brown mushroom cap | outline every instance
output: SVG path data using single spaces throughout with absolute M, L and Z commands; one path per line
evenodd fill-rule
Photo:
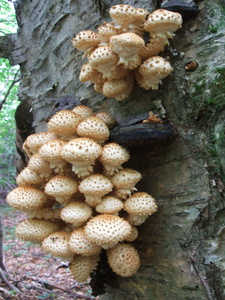
M 31 185 L 31 186 L 40 184 L 44 182 L 44 179 L 40 177 L 37 173 L 31 170 L 27 167 L 25 169 L 21 171 L 18 175 L 16 179 L 16 183 L 19 185 Z
M 44 206 L 48 200 L 47 197 L 44 192 L 36 188 L 29 186 L 19 186 L 9 192 L 6 199 L 7 203 L 14 208 L 26 211 L 27 210 L 31 210 L 36 208 L 40 208 Z
M 45 179 L 48 180 L 51 178 L 53 173 L 50 167 L 49 162 L 48 162 L 39 155 L 39 153 L 35 153 L 37 154 L 32 155 L 29 160 L 27 167 L 31 170 L 37 173 L 40 177 Z
M 129 277 L 135 274 L 139 268 L 140 266 L 140 258 L 138 253 L 136 249 L 132 246 L 128 244 L 124 243 L 119 243 L 114 247 L 110 249 L 107 250 L 108 261 L 110 266 L 115 273 L 123 277 Z
M 69 266 L 70 271 L 74 278 L 77 282 L 82 282 L 87 281 L 87 280 L 90 276 L 91 272 L 96 269 L 99 258 L 99 256 L 97 255 L 89 256 L 85 256 L 77 255 L 73 258 L 74 259 L 70 261 Z
M 48 130 L 64 138 L 72 136 L 76 136 L 76 129 L 79 122 L 84 118 L 72 111 L 68 110 L 62 110 L 57 112 L 50 118 L 50 119 L 47 123 Z
M 106 196 L 102 198 L 102 202 L 95 207 L 96 211 L 103 214 L 113 214 L 117 213 L 121 210 L 123 209 L 123 202 L 119 199 L 113 196 Z
M 101 42 L 101 44 L 107 44 L 109 41 L 111 36 L 119 34 L 118 33 L 118 29 L 116 28 L 115 27 L 113 23 L 106 23 L 106 22 L 104 23 L 98 27 L 98 35 Z
M 138 230 L 136 226 L 132 226 L 132 229 L 130 235 L 123 241 L 131 242 L 138 238 Z
M 84 202 L 80 201 L 75 201 L 77 202 L 72 202 L 67 205 L 62 209 L 61 213 L 61 217 L 63 221 L 74 224 L 76 226 L 81 224 L 85 222 L 90 218 L 92 214 L 92 210 L 91 207 Z
M 99 45 L 100 41 L 97 34 L 94 31 L 90 30 L 86 30 L 78 33 L 71 41 L 74 47 L 79 50 L 85 52 L 90 49 L 96 48 Z
M 87 118 L 79 123 L 77 130 L 78 135 L 82 137 L 87 137 L 93 139 L 98 142 L 103 142 L 107 140 L 109 136 L 110 133 L 108 128 L 104 121 L 98 118 L 98 117 L 93 116 L 88 118 Z
M 83 105 L 79 105 L 75 107 L 74 107 L 72 111 L 78 115 L 83 116 L 81 117 L 86 118 L 92 116 L 94 114 L 92 110 L 92 109 L 87 106 Z
M 128 212 L 129 214 L 146 215 L 150 215 L 157 211 L 157 206 L 155 202 L 155 199 L 151 197 L 148 193 L 142 192 L 139 192 L 135 193 L 127 199 L 124 203 L 124 210 Z
M 50 234 L 51 234 L 56 231 L 59 230 L 60 226 L 58 224 L 48 220 L 41 220 L 34 218 L 29 218 L 25 220 L 24 220 L 17 225 L 16 228 L 16 236 L 20 239 L 27 241 L 40 242 L 44 239 Z
M 69 241 L 69 245 L 70 249 L 73 253 L 78 254 L 85 256 L 95 255 L 100 253 L 102 249 L 102 248 L 94 243 L 91 242 L 87 239 L 83 228 L 77 228 L 72 231 Z
M 94 217 L 88 221 L 84 228 L 85 234 L 88 240 L 101 246 L 104 248 L 106 248 L 114 245 L 128 237 L 131 232 L 131 227 L 129 223 L 123 219 L 118 216 L 107 214 L 101 214 L 99 215 Z
M 79 76 L 79 80 L 82 82 L 90 81 L 93 82 L 96 80 L 96 76 L 98 76 L 98 70 L 92 67 L 90 63 L 89 62 L 87 63 L 83 65 L 82 65 Z M 93 115 L 93 111 L 92 114 L 89 115 L 89 113 L 86 117 L 92 116 Z
M 45 251 L 50 253 L 54 256 L 59 257 L 70 260 L 71 259 L 72 259 L 74 255 L 72 251 L 69 248 L 69 240 L 71 233 L 70 233 L 66 231 L 57 231 L 47 236 L 42 242 L 42 249 Z
M 95 115 L 95 116 L 99 118 L 104 121 L 109 128 L 111 128 L 115 126 L 115 120 L 109 113 L 105 112 L 100 112 Z

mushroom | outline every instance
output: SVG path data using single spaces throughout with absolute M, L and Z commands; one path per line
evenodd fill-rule
M 70 271 L 74 278 L 77 282 L 82 282 L 87 281 L 90 276 L 92 271 L 96 269 L 99 258 L 99 255 L 86 256 L 76 255 L 75 256 L 71 262 L 70 260 L 69 267 Z
M 71 41 L 73 46 L 77 49 L 84 52 L 84 56 L 87 56 L 99 45 L 100 41 L 98 35 L 98 34 L 91 30 L 86 30 L 78 33 Z
M 108 138 L 110 133 L 108 128 L 104 121 L 95 116 L 94 116 L 87 118 L 79 123 L 79 124 L 77 128 L 77 134 L 82 137 L 87 137 L 92 139 L 100 143 L 106 141 Z
M 29 217 L 30 218 L 42 219 L 56 221 L 60 220 L 60 216 L 61 208 L 41 208 L 39 209 L 35 209 L 27 212 L 27 214 Z
M 95 207 L 95 208 L 98 213 L 107 214 L 116 214 L 123 209 L 124 204 L 123 203 L 121 200 L 113 196 L 106 196 L 102 198 L 102 202 Z
M 112 22 L 110 23 L 108 23 L 104 22 L 103 24 L 98 27 L 98 36 L 100 40 L 101 43 L 100 46 L 103 45 L 107 44 L 109 41 L 111 36 L 116 35 L 118 34 L 118 30 L 117 30 Z
M 155 199 L 148 194 L 149 193 L 142 192 L 139 192 L 135 193 L 127 199 L 126 200 L 124 203 L 124 210 L 126 211 L 130 214 L 135 214 L 143 216 L 150 215 L 151 215 L 156 212 L 158 207 L 157 206 L 155 202 Z
M 101 153 L 102 149 L 101 145 L 100 145 L 92 139 L 83 137 L 85 138 L 78 138 L 71 140 L 64 145 L 62 149 L 61 154 L 62 158 L 71 163 L 72 165 L 72 170 L 78 177 L 82 178 L 87 176 L 93 173 L 93 166 L 95 162 L 95 161 L 99 156 Z
M 151 37 L 149 41 L 145 47 L 143 47 L 139 53 L 139 54 L 143 60 L 146 60 L 151 57 L 154 56 L 158 55 L 159 53 L 163 51 L 165 47 L 168 43 L 168 41 L 163 38 L 162 38 L 159 36 L 153 36 L 155 37 Z
M 40 177 L 37 173 L 31 170 L 27 167 L 26 167 L 19 173 L 16 179 L 16 183 L 20 186 L 21 185 L 31 185 L 29 186 L 39 185 L 44 182 L 44 179 Z
M 8 193 L 6 200 L 9 205 L 10 206 L 16 209 L 27 211 L 34 209 L 37 209 L 42 207 L 46 204 L 48 200 L 47 197 L 44 192 L 34 187 L 28 186 L 19 186 L 14 189 Z
M 72 111 L 78 115 L 82 116 L 80 117 L 86 118 L 94 115 L 93 111 L 92 110 L 92 109 L 87 106 L 83 105 L 79 105 L 75 107 L 75 109 L 74 107 Z
M 87 256 L 99 254 L 101 252 L 102 248 L 94 243 L 90 242 L 86 237 L 85 233 L 84 232 L 84 228 L 77 228 L 72 231 L 69 241 L 69 247 L 71 251 L 75 254 L 79 254 L 83 256 Z
M 115 245 L 119 242 L 122 241 L 130 235 L 131 231 L 131 225 L 121 217 L 109 214 L 101 214 L 94 217 L 88 221 L 84 228 L 85 234 L 87 239 L 96 244 L 106 249 Z
M 132 214 L 128 214 L 128 217 L 127 215 L 126 219 L 129 223 L 130 224 L 133 226 L 139 226 L 143 224 L 147 219 L 149 215 L 142 215 Z
M 71 197 L 78 191 L 78 183 L 73 179 L 67 176 L 63 175 L 57 175 L 55 176 L 49 180 L 45 187 L 45 193 L 48 195 L 53 196 L 56 200 L 58 202 L 65 205 L 66 204 L 70 201 Z
M 132 229 L 130 234 L 127 238 L 126 237 L 124 241 L 131 242 L 138 238 L 138 230 L 136 226 L 132 226 Z
M 78 227 L 84 224 L 92 215 L 92 211 L 91 207 L 84 202 L 80 201 L 76 201 L 70 203 L 63 208 L 60 215 L 62 220 L 68 223 L 72 223 L 74 226 Z
M 105 112 L 100 112 L 95 115 L 95 116 L 99 118 L 105 122 L 109 129 L 113 128 L 115 125 L 115 120 L 109 113 Z
M 105 145 L 104 146 L 100 155 L 99 157 L 99 161 L 103 164 L 104 170 L 104 175 L 107 176 L 111 176 L 118 172 L 122 168 L 122 164 L 129 160 L 130 156 L 128 152 L 125 148 L 120 145 L 116 143 L 109 143 Z
M 42 249 L 47 252 L 51 253 L 54 257 L 58 257 L 62 258 L 66 260 L 70 260 L 72 259 L 74 255 L 72 251 L 70 250 L 69 245 L 69 240 L 71 233 L 70 233 L 66 231 L 57 231 L 47 236 L 42 242 Z
M 56 231 L 60 229 L 60 225 L 54 222 L 47 220 L 41 220 L 34 218 L 29 218 L 20 222 L 16 227 L 16 232 L 15 230 L 16 235 L 18 238 L 26 241 L 30 241 L 35 243 L 39 243 L 49 235 Z
M 69 139 L 75 137 L 76 137 L 76 130 L 77 126 L 79 123 L 83 118 L 83 117 L 70 110 L 62 110 L 57 112 L 50 118 L 50 119 L 47 123 L 48 130 L 54 133 L 59 136 L 63 139 Z
M 90 63 L 89 62 L 82 65 L 79 76 L 79 80 L 82 82 L 91 81 L 92 83 L 96 81 L 96 77 L 97 77 L 99 72 L 96 68 L 92 67 Z M 92 114 L 85 116 L 88 117 L 92 115 L 93 115 L 93 111 Z M 72 111 L 75 111 L 76 107 L 75 109 Z
M 29 160 L 27 167 L 31 170 L 38 174 L 39 176 L 40 177 L 46 180 L 49 180 L 53 175 L 53 171 L 50 167 L 50 166 L 49 162 L 48 162 L 39 155 L 39 153 L 35 153 L 37 154 L 32 155 Z
M 163 79 L 169 75 L 173 70 L 173 69 L 168 61 L 163 58 L 159 56 L 153 56 L 155 57 L 151 57 L 142 63 L 140 67 L 136 70 L 135 75 L 137 81 L 139 85 L 143 88 L 147 90 L 151 89 L 156 90 L 158 89 L 159 84 L 162 84 L 162 79 Z
M 38 149 L 45 143 L 48 141 L 55 139 L 57 139 L 57 135 L 52 132 L 38 132 L 40 133 L 35 133 L 28 136 L 24 142 L 22 147 L 24 151 L 27 155 L 29 157 L 35 153 L 37 153 Z
M 102 202 L 102 197 L 112 191 L 113 187 L 113 186 L 110 180 L 106 177 L 101 174 L 94 174 L 87 177 L 83 180 L 80 183 L 79 187 L 78 187 L 80 192 L 84 194 L 86 203 L 91 206 L 94 207 L 98 204 Z
M 107 255 L 109 264 L 113 271 L 117 274 L 123 277 L 129 277 L 134 275 L 138 270 L 140 266 L 140 258 L 138 253 L 136 249 L 132 246 L 126 243 L 122 243 L 118 244 L 114 247 L 107 250 Z
M 39 150 L 39 154 L 41 157 L 42 158 L 50 163 L 50 168 L 54 170 L 57 173 L 63 173 L 64 171 L 64 169 L 67 163 L 66 161 L 62 159 L 61 154 L 62 147 L 66 144 L 66 141 L 64 141 L 59 139 L 56 139 L 49 141 L 43 145 L 41 147 Z
M 110 42 L 109 44 L 112 51 L 116 53 L 119 57 L 118 65 L 122 64 L 125 68 L 132 70 L 136 68 L 141 64 L 142 60 L 139 54 L 140 50 L 144 47 L 144 40 L 140 37 L 134 33 L 130 32 L 126 32 L 128 33 L 123 33 L 119 35 L 114 36 L 110 38 Z
M 134 187 L 137 183 L 142 177 L 141 173 L 135 170 L 128 168 L 124 168 L 114 175 L 113 176 L 111 179 L 112 184 L 113 184 L 116 189 L 114 194 L 120 198 L 125 199 L 128 197 L 126 196 L 130 196 L 132 192 L 138 190 Z

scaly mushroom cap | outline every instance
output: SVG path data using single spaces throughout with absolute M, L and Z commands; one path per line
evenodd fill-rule
M 136 70 L 135 75 L 137 81 L 139 85 L 143 88 L 147 90 L 151 89 L 155 90 L 158 89 L 158 85 L 162 83 L 162 79 L 168 76 L 173 70 L 173 69 L 168 61 L 167 61 L 163 58 L 159 56 L 153 56 L 155 57 L 151 57 L 142 63 L 138 70 Z
M 27 167 L 22 171 L 18 175 L 16 179 L 16 183 L 19 185 L 31 185 L 31 186 L 40 184 L 44 182 L 44 179 L 39 176 L 38 174 L 31 170 Z
M 93 51 L 89 58 L 89 62 L 92 67 L 96 69 L 103 74 L 103 78 L 107 78 L 110 77 L 112 71 L 116 68 L 118 60 L 119 60 L 118 56 L 113 52 L 109 46 L 110 45 L 103 45 L 101 46 L 100 46 Z
M 72 168 L 73 172 L 79 176 L 77 177 L 82 177 L 90 175 L 93 171 L 93 166 L 95 162 L 95 161 L 99 156 L 101 153 L 102 149 L 101 145 L 100 145 L 92 139 L 83 137 L 85 138 L 77 138 L 69 141 L 62 149 L 61 154 L 62 158 L 69 162 L 73 165 Z
M 85 30 L 78 33 L 71 41 L 73 46 L 77 49 L 81 51 L 85 52 L 91 49 L 91 50 L 95 48 L 99 45 L 100 41 L 97 34 L 93 31 L 89 30 Z
M 98 74 L 98 70 L 92 67 L 89 62 L 87 63 L 83 65 L 82 65 L 79 76 L 79 80 L 82 82 L 90 81 L 93 82 L 95 81 L 96 77 Z M 93 114 L 86 116 L 88 117 L 94 114 L 92 113 Z
M 110 129 L 114 127 L 116 122 L 115 121 L 115 120 L 109 113 L 105 112 L 100 112 L 95 115 L 95 116 L 99 118 L 105 122 L 108 127 L 109 129 L 110 127 Z
M 122 164 L 129 160 L 130 156 L 128 152 L 125 148 L 120 145 L 116 143 L 108 143 L 103 147 L 102 152 L 99 158 L 99 160 L 103 165 L 105 172 L 104 174 L 107 176 L 111 176 L 118 172 L 122 168 Z
M 155 199 L 151 197 L 148 193 L 142 192 L 137 192 L 127 199 L 124 203 L 124 210 L 128 212 L 129 214 L 146 215 L 150 215 L 157 211 L 157 206 L 155 202 Z
M 69 266 L 70 271 L 74 278 L 77 282 L 82 282 L 87 281 L 90 276 L 92 271 L 96 269 L 99 258 L 99 256 L 97 255 L 89 256 L 85 256 L 77 255 L 73 258 L 74 259 L 70 261 Z
M 90 242 L 86 237 L 85 233 L 84 232 L 84 228 L 77 228 L 72 231 L 69 241 L 69 245 L 70 249 L 73 253 L 78 254 L 85 256 L 95 255 L 100 253 L 102 249 L 102 248 L 94 243 Z
M 132 246 L 128 244 L 124 243 L 119 243 L 121 244 L 118 244 L 114 247 L 108 250 L 107 251 L 108 261 L 110 266 L 115 273 L 123 277 L 129 277 L 135 274 L 138 270 L 140 266 L 140 258 L 138 253 L 136 249 Z
M 46 203 L 48 201 L 47 197 L 44 192 L 36 188 L 29 186 L 19 186 L 12 190 L 7 196 L 6 200 L 9 205 L 16 209 L 25 210 L 23 211 L 30 210 L 37 208 L 37 209 L 43 207 Z
M 153 56 L 157 56 L 159 53 L 163 51 L 165 47 L 168 43 L 168 41 L 167 40 L 156 35 L 157 36 L 153 36 L 155 37 L 150 38 L 149 43 L 144 47 L 143 47 L 139 53 L 139 54 L 143 60 L 147 60 L 149 58 Z
M 138 238 L 138 228 L 137 230 L 136 226 L 132 226 L 132 229 L 130 235 L 123 241 L 131 242 Z
M 98 27 L 98 35 L 101 42 L 101 44 L 107 44 L 109 41 L 111 36 L 119 34 L 118 33 L 118 31 L 113 24 L 114 23 L 106 23 L 106 22 L 104 23 Z
M 48 220 L 41 220 L 34 218 L 32 219 L 28 218 L 19 223 L 16 227 L 16 235 L 18 238 L 26 241 L 39 242 L 39 243 L 49 235 L 58 230 L 59 230 L 60 226 L 58 224 Z
M 143 39 L 134 33 L 130 32 L 126 32 L 128 33 L 123 33 L 119 35 L 114 36 L 110 38 L 110 42 L 109 44 L 113 52 L 115 52 L 119 57 L 118 65 L 122 64 L 126 68 L 132 70 L 136 68 L 141 64 L 142 60 L 140 56 L 139 55 L 140 50 L 144 47 L 145 44 Z
M 29 217 L 30 218 L 42 219 L 54 221 L 54 220 L 57 221 L 61 218 L 60 217 L 61 208 L 53 208 L 55 209 L 49 208 L 41 208 L 39 209 L 35 209 L 28 212 L 27 213 L 27 214 Z
M 77 202 L 72 202 L 65 206 L 61 211 L 61 219 L 66 222 L 68 223 L 72 223 L 73 225 L 78 226 L 81 224 L 82 224 L 88 220 L 92 215 L 92 211 L 91 207 L 84 202 L 80 201 L 75 201 Z
M 110 133 L 108 128 L 104 121 L 94 116 L 92 117 L 86 118 L 86 119 L 80 122 L 77 128 L 77 132 L 79 136 L 83 137 L 87 137 L 92 139 L 98 142 L 103 142 L 107 140 L 109 136 Z
M 46 179 L 44 180 L 49 180 L 52 176 L 53 172 L 50 167 L 49 162 L 48 162 L 39 155 L 39 153 L 35 153 L 37 154 L 32 155 L 29 160 L 27 167 L 31 170 L 37 173 L 40 177 Z
M 57 135 L 52 132 L 38 132 L 40 133 L 35 133 L 28 136 L 23 144 L 23 149 L 28 156 L 29 157 L 33 154 L 37 152 L 40 147 L 45 143 L 51 140 L 56 139 L 57 139 Z
M 48 195 L 55 197 L 56 201 L 60 202 L 61 204 L 65 204 L 69 201 L 73 194 L 75 194 L 78 190 L 78 183 L 73 179 L 67 176 L 63 175 L 57 175 L 55 176 L 49 180 L 45 187 L 45 193 Z
M 69 243 L 70 233 L 66 231 L 57 231 L 47 236 L 42 242 L 42 249 L 45 251 L 50 253 L 54 256 L 59 257 L 70 260 L 71 259 L 72 259 L 74 255 L 72 251 L 69 248 Z
M 83 118 L 87 118 L 92 116 L 94 114 L 92 110 L 92 109 L 87 106 L 83 105 L 79 105 L 75 107 L 75 109 L 74 107 L 72 111 L 77 114 L 83 117 Z
M 102 202 L 95 207 L 95 208 L 98 213 L 107 214 L 113 214 L 117 213 L 122 210 L 124 205 L 122 201 L 119 199 L 113 196 L 106 196 L 102 198 Z
M 112 191 L 113 187 L 113 186 L 110 180 L 106 177 L 101 174 L 94 174 L 87 177 L 83 180 L 80 183 L 79 187 L 78 187 L 80 192 L 84 194 L 85 198 L 85 201 L 91 206 L 95 206 L 100 203 L 101 203 L 102 199 L 102 197 Z
M 145 22 L 143 27 L 145 31 L 150 32 L 151 36 L 153 36 L 157 35 L 166 39 L 168 38 L 172 38 L 174 34 L 173 33 L 177 30 L 182 27 L 182 18 L 181 14 L 174 12 L 162 9 L 157 9 L 159 10 L 156 10 L 150 14 Z
M 63 138 L 67 138 L 71 136 L 76 136 L 76 130 L 77 126 L 79 123 L 83 118 L 79 115 L 75 114 L 73 111 L 67 110 L 63 110 L 56 112 L 50 119 L 47 123 L 48 130 L 58 135 Z
M 123 219 L 118 216 L 113 215 L 109 214 L 101 214 L 97 216 L 96 216 L 89 220 L 87 224 L 85 225 L 84 229 L 87 239 L 96 244 L 103 247 L 103 248 L 107 248 L 112 246 L 123 240 L 127 237 L 128 237 L 131 232 L 131 227 L 129 223 Z

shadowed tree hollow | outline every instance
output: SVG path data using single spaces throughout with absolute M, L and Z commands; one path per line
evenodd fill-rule
M 225 23 L 224 19 L 225 5 L 223 0 L 187 1 L 130 1 L 84 0 L 80 1 L 64 0 L 48 1 L 44 0 L 22 1 L 18 0 L 15 4 L 19 29 L 17 35 L 10 35 L 0 41 L 1 55 L 10 59 L 12 64 L 20 64 L 22 79 L 20 83 L 19 94 L 20 103 L 16 114 L 18 155 L 20 159 L 17 167 L 20 171 L 26 162 L 21 149 L 22 143 L 29 134 L 46 130 L 46 122 L 52 113 L 60 109 L 69 109 L 80 103 L 91 107 L 95 112 L 106 111 L 113 115 L 117 122 L 118 129 L 113 138 L 125 144 L 131 155 L 128 166 L 141 172 L 143 176 L 137 188 L 150 194 L 156 199 L 159 209 L 139 229 L 139 237 L 134 244 L 141 256 L 141 267 L 135 276 L 125 278 L 109 273 L 107 265 L 103 260 L 98 271 L 93 277 L 92 282 L 93 292 L 102 299 L 132 299 L 183 300 L 224 299 L 225 273 L 224 261 L 225 245 L 225 204 L 224 193 L 225 171 L 225 126 L 224 122 L 225 116 Z M 85 63 L 81 52 L 73 48 L 71 40 L 78 32 L 89 29 L 96 31 L 99 25 L 110 20 L 108 9 L 114 4 L 128 4 L 146 9 L 151 12 L 158 8 L 163 8 L 180 11 L 184 18 L 183 25 L 161 55 L 169 60 L 174 70 L 163 82 L 157 91 L 146 91 L 135 85 L 129 97 L 123 101 L 119 102 L 113 98 L 109 99 L 95 91 L 92 85 L 80 82 L 78 78 L 81 66 Z M 136 136 L 136 126 L 149 111 L 159 114 L 165 124 L 159 136 L 154 136 L 147 131 Z

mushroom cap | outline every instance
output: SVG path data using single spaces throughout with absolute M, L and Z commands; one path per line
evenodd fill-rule
M 135 193 L 127 199 L 124 203 L 124 210 L 131 214 L 144 215 L 150 215 L 157 211 L 157 206 L 155 202 L 155 199 L 151 197 L 148 193 L 142 192 L 138 192 L 136 193 Z
M 62 160 L 61 153 L 62 148 L 66 143 L 67 142 L 59 139 L 53 139 L 55 140 L 51 140 L 44 144 L 43 144 L 39 150 L 39 155 L 44 159 L 49 162 L 55 162 L 60 161 Z
M 61 219 L 66 222 L 74 224 L 75 226 L 87 221 L 92 215 L 92 211 L 91 207 L 84 202 L 80 201 L 75 201 L 77 202 L 72 202 L 65 206 L 61 211 Z
M 142 177 L 141 173 L 133 169 L 127 168 L 125 168 L 121 170 L 111 178 L 111 181 L 115 187 L 119 189 L 122 188 L 127 188 L 135 186 L 137 183 Z
M 113 23 L 112 22 L 110 23 L 106 23 L 106 22 L 104 23 L 98 27 L 98 35 L 101 42 L 102 43 L 108 43 L 110 39 L 111 36 L 119 34 L 118 33 L 118 29 L 116 28 L 115 27 Z
M 92 116 L 94 114 L 92 110 L 92 109 L 87 106 L 83 105 L 79 105 L 75 107 L 74 107 L 72 111 L 78 115 L 83 116 L 81 117 L 86 118 Z M 85 64 L 86 65 L 89 63 Z
M 45 251 L 50 253 L 54 256 L 59 257 L 66 259 L 70 259 L 74 256 L 73 252 L 69 249 L 69 243 L 70 233 L 66 231 L 57 231 L 47 236 L 42 242 L 42 249 Z
M 113 214 L 118 212 L 123 209 L 124 204 L 123 203 L 121 200 L 113 196 L 106 196 L 102 198 L 102 202 L 95 207 L 95 208 L 98 213 L 107 214 Z
M 23 144 L 23 149 L 25 152 L 29 157 L 33 154 L 36 153 L 41 146 L 48 141 L 55 139 L 57 139 L 57 135 L 55 133 L 51 132 L 38 132 L 40 133 L 35 133 L 28 136 Z
M 77 282 L 82 282 L 87 281 L 87 280 L 90 276 L 92 271 L 96 269 L 99 258 L 99 255 L 87 256 L 76 255 L 70 262 L 69 264 L 69 268 L 71 273 Z
M 136 226 L 132 226 L 132 229 L 130 235 L 123 241 L 131 242 L 138 238 L 138 230 Z
M 70 249 L 73 253 L 78 254 L 85 256 L 88 256 L 98 254 L 101 252 L 102 248 L 94 243 L 90 242 L 86 237 L 85 233 L 84 232 L 84 228 L 77 228 L 72 231 L 69 241 L 69 245 Z
M 124 163 L 129 160 L 130 156 L 128 152 L 125 148 L 120 145 L 116 143 L 109 143 L 105 145 L 104 146 L 100 155 L 99 159 L 101 163 L 114 166 L 118 166 Z
M 88 221 L 84 228 L 85 234 L 88 240 L 101 246 L 104 247 L 104 245 L 114 245 L 119 242 L 124 240 L 127 236 L 128 237 L 131 232 L 131 225 L 126 221 L 118 216 L 107 214 L 101 214 L 99 215 L 94 217 Z
M 51 234 L 56 231 L 60 228 L 59 224 L 53 222 L 49 220 L 42 220 L 34 218 L 28 218 L 19 223 L 16 227 L 16 236 L 20 239 L 27 241 L 41 242 L 44 239 L 50 234 Z
M 182 24 L 182 17 L 179 13 L 166 10 L 162 9 L 158 9 L 148 15 L 148 17 L 144 24 L 144 30 L 151 33 L 155 33 L 168 32 L 172 33 L 181 28 Z
M 60 216 L 61 208 L 41 208 L 39 209 L 35 209 L 28 212 L 27 213 L 30 219 L 31 218 L 35 218 L 39 219 L 52 220 L 52 221 L 56 220 L 56 221 L 60 219 Z
M 44 206 L 48 200 L 47 197 L 44 192 L 36 188 L 29 186 L 19 186 L 14 189 L 8 193 L 6 200 L 8 204 L 14 208 L 22 210 L 31 210 L 36 208 L 40 208 Z
M 91 162 L 96 160 L 99 156 L 101 154 L 102 148 L 97 142 L 90 138 L 82 137 L 80 138 L 76 138 L 69 141 L 63 147 L 61 153 L 62 158 L 70 162 L 76 161 L 85 162 Z
M 111 182 L 108 178 L 101 174 L 94 174 L 87 177 L 81 181 L 78 188 L 79 188 L 79 191 L 85 195 L 101 196 L 99 197 L 101 197 L 107 194 L 112 191 L 113 187 L 113 186 Z
M 40 177 L 37 173 L 31 170 L 27 167 L 26 166 L 18 175 L 16 179 L 16 183 L 19 185 L 36 185 L 44 182 L 44 179 Z
M 77 128 L 77 134 L 82 137 L 86 137 L 91 138 L 98 142 L 103 142 L 107 140 L 109 136 L 110 133 L 108 128 L 104 121 L 98 118 L 98 117 L 93 116 L 88 118 L 87 118 L 79 123 L 78 127 Z
M 95 115 L 95 116 L 99 118 L 104 121 L 109 128 L 113 128 L 115 125 L 115 120 L 109 113 L 105 112 L 100 112 Z
M 72 111 L 68 110 L 62 110 L 57 112 L 50 118 L 50 119 L 47 123 L 48 130 L 58 135 L 63 137 L 68 136 L 75 135 L 77 126 L 79 123 L 83 118 L 79 115 Z
M 87 63 L 83 65 L 82 65 L 79 76 L 79 80 L 82 82 L 90 81 L 93 82 L 95 81 L 96 77 L 98 74 L 98 70 L 92 67 L 90 63 L 89 62 Z M 93 111 L 92 114 L 85 116 L 88 117 L 93 115 Z
M 139 255 L 137 251 L 134 247 L 129 244 L 125 243 L 119 243 L 114 247 L 110 249 L 107 250 L 107 255 L 109 264 L 113 271 L 117 274 L 123 277 L 129 277 L 135 274 L 139 268 L 140 266 L 140 259 Z
M 155 76 L 158 79 L 162 79 L 169 75 L 170 73 L 173 69 L 168 61 L 163 58 L 164 57 L 158 56 L 153 56 L 143 62 L 139 68 L 139 73 L 145 77 L 153 77 L 153 80 Z
M 39 174 L 49 174 L 49 177 L 52 172 L 50 168 L 49 163 L 40 156 L 39 153 L 35 153 L 37 154 L 32 155 L 29 160 L 28 165 L 27 165 L 29 169 Z
M 67 176 L 63 175 L 57 175 L 55 176 L 49 180 L 45 187 L 45 193 L 48 195 L 55 197 L 60 196 L 64 197 L 71 196 L 77 192 L 78 190 L 78 183 L 73 179 Z
M 99 45 L 100 41 L 97 34 L 94 31 L 90 30 L 86 30 L 78 33 L 71 41 L 74 47 L 79 50 L 84 52 L 88 50 L 90 48 L 95 48 Z

